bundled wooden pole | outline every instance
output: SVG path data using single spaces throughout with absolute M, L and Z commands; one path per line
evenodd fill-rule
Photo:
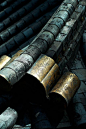
M 9 106 L 0 116 L 0 128 L 6 129 L 7 128 L 11 129 L 14 125 L 16 122 L 18 116 L 17 112 L 13 109 L 12 110 Z
M 31 24 L 33 22 L 38 18 L 42 16 L 45 12 L 46 11 L 50 9 L 48 8 L 52 8 L 56 5 L 53 5 L 53 6 L 49 4 L 49 1 L 46 1 L 32 11 L 25 16 L 16 23 L 8 28 L 2 32 L 0 34 L 0 44 L 2 44 L 8 40 L 13 36 L 20 32 L 20 31 L 26 27 L 27 27 L 27 25 Z M 47 6 L 44 11 L 44 8 L 46 4 Z M 9 17 L 13 19 L 15 18 L 13 17 Z M 17 15 L 19 15 L 18 12 Z
M 13 4 L 14 0 L 4 0 L 6 1 L 2 1 L 2 4 L 0 0 L 0 11 L 4 10 L 4 9 L 12 4 Z
M 6 18 L 16 10 L 20 8 L 22 6 L 27 3 L 27 0 L 18 0 L 13 3 L 13 4 L 2 11 L 0 13 L 0 21 L 4 20 Z
M 40 2 L 39 0 L 33 1 L 35 0 L 30 0 L 32 1 L 28 1 L 28 3 L 19 9 L 15 12 L 13 13 L 7 18 L 0 23 L 1 24 L 0 31 L 0 32 L 4 30 L 11 25 L 16 22 L 20 19 L 26 15 L 28 14 L 26 13 L 28 13 L 38 6 L 40 3 L 44 2 L 44 0 Z
M 19 48 L 21 44 L 22 44 L 26 41 L 28 40 L 33 36 L 37 34 L 49 19 L 53 13 L 55 11 L 53 10 L 52 10 L 48 13 L 47 13 L 41 17 L 36 21 L 34 21 L 36 22 L 28 26 L 23 30 L 15 36 L 13 37 L 2 45 L 0 47 L 0 56 L 4 55 L 2 54 L 7 54 L 7 55 L 11 52 L 17 48 Z
M 0 80 L 2 84 L 0 86 L 1 89 L 3 89 L 3 85 L 9 87 L 8 90 L 10 90 L 12 86 L 13 85 L 21 79 L 32 65 L 40 55 L 41 54 L 46 52 L 46 51 L 50 46 L 53 42 L 55 38 L 54 34 L 51 32 L 47 32 L 49 31 L 44 30 L 43 33 L 40 34 L 37 39 L 32 42 L 27 49 L 27 50 L 23 51 L 25 52 L 23 53 L 10 64 L 4 68 L 0 71 Z M 58 23 L 59 30 L 61 29 L 68 19 L 69 17 L 69 13 L 66 11 L 72 8 L 71 5 L 69 8 L 62 12 L 61 10 L 57 9 L 57 10 L 51 18 L 47 24 L 47 25 L 52 24 L 54 24 L 51 22 L 56 22 L 56 26 Z M 71 1 L 71 3 L 75 8 L 78 3 L 77 0 L 73 0 L 75 1 Z M 58 33 L 58 29 L 57 32 L 55 31 L 56 36 Z M 62 21 L 61 24 L 60 23 L 59 25 L 60 21 Z M 72 12 L 70 13 L 73 13 L 73 9 Z M 81 12 L 79 15 L 79 17 L 81 13 L 82 14 Z M 66 0 L 64 2 L 66 3 Z M 60 8 L 62 5 L 59 7 Z M 57 21 L 55 20 L 58 19 Z M 67 3 L 68 4 L 68 0 Z M 66 5 L 64 5 L 66 6 L 68 5 Z M 58 21 L 59 19 L 59 23 Z M 45 30 L 45 27 L 44 28 Z M 2 81 L 3 80 L 5 81 Z

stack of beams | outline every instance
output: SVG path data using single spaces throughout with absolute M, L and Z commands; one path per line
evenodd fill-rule
M 76 0 L 75 2 L 73 1 L 70 5 L 70 1 L 68 5 L 68 1 L 64 1 L 62 5 L 57 10 L 46 25 L 47 26 L 42 29 L 42 33 L 41 31 L 38 37 L 37 35 L 36 41 L 35 39 L 24 52 L 23 54 L 22 54 L 17 58 L 10 64 L 0 71 L 0 75 L 5 74 L 5 77 L 10 81 L 11 85 L 15 84 L 17 82 L 24 76 L 26 72 L 32 65 L 35 61 L 40 55 L 41 54 L 46 52 L 53 42 L 56 36 L 58 36 L 58 34 L 61 29 L 68 19 L 69 17 L 73 12 L 75 7 L 76 7 L 78 3 Z M 48 30 L 47 32 L 46 27 L 47 29 L 51 27 L 51 25 L 54 25 L 55 23 L 55 27 L 52 28 L 54 29 L 49 29 L 49 31 Z M 79 17 L 81 18 L 83 14 L 81 13 L 83 12 L 79 13 Z M 65 6 L 68 8 L 64 11 L 62 11 Z M 7 74 L 8 72 L 6 71 L 10 70 L 9 75 Z M 10 74 L 11 74 L 11 78 L 9 78 Z M 80 20 L 78 17 L 77 21 Z M 85 13 L 85 8 L 84 11 Z M 54 32 L 49 32 L 52 31 Z M 21 73 L 20 75 L 18 74 Z M 6 77 L 7 75 L 8 77 Z M 23 36 L 22 37 L 23 39 Z M 63 43 L 62 44 L 63 46 Z M 20 71 L 22 72 L 19 72 Z
M 60 7 L 59 7 L 51 18 L 46 25 L 42 30 L 37 37 L 21 55 L 17 58 L 10 64 L 4 68 L 0 71 L 0 75 L 5 77 L 8 82 L 10 82 L 11 87 L 13 85 L 21 79 L 32 65 L 40 55 L 41 54 L 45 53 L 48 56 L 54 59 L 59 66 L 61 72 L 62 69 L 63 71 L 62 65 L 66 63 L 70 60 L 72 53 L 73 53 L 72 50 L 74 50 L 78 43 L 80 39 L 79 40 L 78 35 L 82 32 L 83 32 L 85 24 L 85 20 L 84 20 L 82 20 L 82 16 L 84 19 L 85 9 L 85 4 L 84 6 L 82 1 L 78 5 L 78 1 L 72 1 L 71 5 L 67 0 L 65 0 Z M 14 38 L 16 41 L 17 44 L 20 36 L 16 37 L 18 38 Z M 27 35 L 26 36 L 29 34 L 28 31 L 32 31 L 30 29 L 26 32 L 28 33 L 22 32 Z M 20 44 L 23 40 L 23 35 L 20 42 Z M 69 50 L 65 51 L 68 46 L 69 46 Z M 62 59 L 61 60 L 60 63 L 58 58 Z M 71 37 L 73 37 L 73 40 L 71 40 Z M 65 60 L 65 63 L 62 63 L 62 61 L 64 62 Z M 69 54 L 70 52 L 70 56 L 69 58 Z M 4 79 L 2 77 L 0 79 Z M 80 36 L 79 36 L 80 38 L 82 37 Z M 57 47 L 54 46 L 57 45 Z M 77 33 L 75 32 L 78 31 Z M 9 70 L 9 75 L 8 73 Z M 77 23 L 77 27 L 76 25 Z M 59 32 L 60 30 L 60 34 Z M 78 38 L 78 42 L 77 40 Z M 56 51 L 55 49 L 56 47 Z M 3 87 L 2 85 L 1 87 Z
M 1 43 L 0 50 L 0 56 L 7 55 L 14 58 L 3 68 L 1 68 L 0 73 L 0 91 L 3 92 L 8 92 L 16 88 L 20 89 L 20 85 L 22 90 L 27 94 L 26 89 L 30 94 L 30 89 L 34 95 L 32 100 L 29 101 L 31 101 L 39 103 L 39 101 L 40 100 L 44 97 L 44 101 L 43 102 L 49 97 L 48 95 L 52 87 L 55 85 L 54 82 L 58 81 L 59 77 L 63 74 L 63 70 L 66 66 L 70 67 L 71 63 L 78 51 L 80 46 L 80 42 L 86 23 L 85 15 L 86 7 L 86 2 L 83 0 L 80 1 L 76 0 L 64 0 L 62 4 L 61 4 L 59 8 L 57 7 L 58 3 L 61 3 L 59 1 L 51 0 L 52 1 L 47 0 L 43 0 L 39 2 L 39 0 L 32 0 L 27 2 L 26 0 L 21 0 L 23 1 L 17 0 L 18 1 L 14 2 L 11 0 L 6 0 L 8 1 L 4 1 L 1 5 L 1 9 L 0 16 L 1 23 L 0 24 L 0 45 Z M 41 80 L 33 73 L 32 72 L 35 67 L 33 67 L 37 65 L 37 63 L 43 58 L 49 60 L 53 64 L 47 73 L 47 71 L 46 70 L 46 75 L 40 71 L 44 72 L 43 71 L 42 66 L 44 67 L 46 63 L 45 61 L 41 63 L 44 63 L 40 65 L 39 65 L 37 74 L 41 73 L 45 78 L 49 73 L 51 78 L 55 75 L 54 80 L 47 80 L 47 84 L 46 88 L 48 92 L 44 94 L 42 93 L 46 91 L 44 91 L 36 85 L 36 88 L 32 85 L 36 83 L 31 81 L 32 78 L 34 82 L 35 81 L 35 77 L 41 84 L 43 80 L 39 81 Z M 37 124 L 38 123 L 33 124 L 35 120 L 34 116 L 37 115 L 39 119 L 41 113 L 42 115 L 45 123 L 47 122 L 46 127 L 47 128 L 53 127 L 48 122 L 47 116 L 43 113 L 43 115 L 42 112 L 37 112 L 33 114 L 34 110 L 33 110 L 31 115 L 33 115 L 30 117 L 33 117 L 32 122 L 33 128 L 41 126 L 43 127 L 44 124 L 40 122 Z M 58 76 L 54 73 L 50 74 L 54 67 L 56 67 L 58 72 Z M 22 50 L 18 56 L 14 57 L 13 57 L 16 51 L 21 50 L 22 48 Z M 31 94 L 29 95 L 25 95 L 31 97 L 32 97 Z M 50 84 L 51 87 L 48 86 L 49 82 Z M 48 65 L 51 65 L 49 62 L 48 62 Z M 40 97 L 40 99 L 38 101 L 37 99 Z M 38 35 L 36 34 L 39 33 Z M 12 93 L 11 96 L 12 98 Z

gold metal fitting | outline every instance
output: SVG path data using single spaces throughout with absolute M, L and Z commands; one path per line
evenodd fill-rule
M 41 54 L 41 55 L 38 59 L 33 65 L 29 71 L 27 72 L 28 74 L 33 76 L 39 81 L 40 85 L 40 87 L 43 87 L 46 95 L 47 96 L 52 86 L 53 87 L 54 86 L 58 78 L 60 77 L 59 68 L 58 66 L 53 59 L 45 55 Z
M 55 103 L 61 102 L 61 100 L 64 104 L 64 105 L 68 106 L 69 103 L 72 98 L 79 87 L 80 85 L 80 81 L 78 77 L 73 73 L 69 72 L 66 72 L 59 80 L 56 84 L 52 90 L 49 95 L 51 100 Z
M 3 55 L 0 59 L 0 70 L 5 66 L 8 61 L 9 63 L 9 59 L 10 60 L 12 59 L 6 55 Z
M 23 50 L 19 50 L 10 60 L 6 63 L 4 67 L 5 67 L 11 63 L 12 62 L 24 52 Z

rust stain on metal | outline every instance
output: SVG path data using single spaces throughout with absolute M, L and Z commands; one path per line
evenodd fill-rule
M 2 69 L 9 60 L 11 60 L 11 58 L 6 55 L 3 55 L 0 59 L 0 71 Z
M 53 97 L 53 94 L 57 94 L 58 96 L 56 97 L 59 97 L 59 94 L 63 99 L 64 97 L 64 99 L 66 103 L 66 105 L 68 105 L 71 99 L 74 95 L 76 91 L 79 87 L 80 85 L 80 81 L 78 77 L 74 74 L 70 72 L 68 72 L 64 74 L 57 83 L 50 93 L 50 97 Z M 54 98 L 56 100 L 59 98 Z

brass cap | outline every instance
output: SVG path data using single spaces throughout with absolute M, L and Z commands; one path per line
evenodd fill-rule
M 28 86 L 32 85 L 31 86 L 33 90 L 34 91 L 35 91 L 38 96 L 48 96 L 48 94 L 51 89 L 55 84 L 57 80 L 60 76 L 59 68 L 58 66 L 53 59 L 47 56 L 42 54 L 34 64 L 28 71 L 26 75 L 27 81 L 30 82 L 27 80 L 33 80 L 34 82 L 29 81 L 32 83 L 29 84 L 28 82 Z M 30 79 L 31 78 L 33 79 Z
M 8 56 L 7 55 L 3 55 L 0 59 L 0 70 L 5 66 L 7 62 L 10 62 L 8 61 L 12 59 Z
M 56 84 L 52 90 L 49 95 L 53 102 L 54 101 L 56 103 L 60 101 L 63 101 L 65 104 L 67 106 L 72 98 L 79 87 L 80 85 L 80 81 L 78 77 L 73 73 L 69 72 L 66 72 L 59 80 Z

